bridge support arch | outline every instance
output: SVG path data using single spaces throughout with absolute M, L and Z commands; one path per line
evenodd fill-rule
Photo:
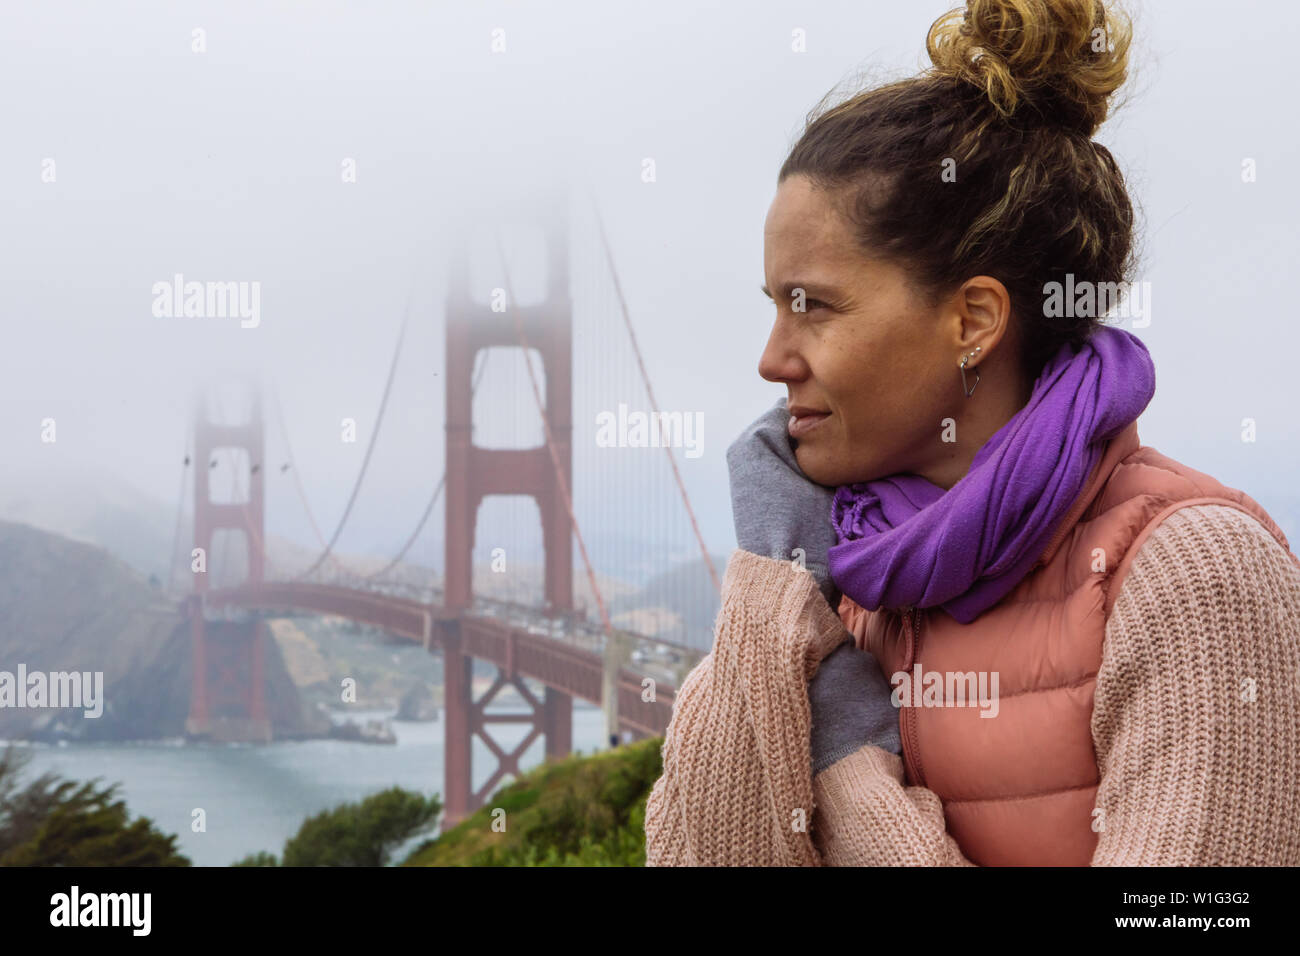
M 539 736 L 543 736 L 546 758 L 558 758 L 571 753 L 573 700 L 571 695 L 545 685 L 540 701 L 512 666 L 509 654 L 504 665 L 497 664 L 497 675 L 492 684 L 479 698 L 474 698 L 472 656 L 465 651 L 459 620 L 444 622 L 441 640 L 444 662 L 445 749 L 444 754 L 444 831 L 484 805 L 507 773 L 520 774 L 519 760 Z M 497 765 L 486 782 L 477 788 L 473 787 L 471 747 L 475 736 L 479 737 L 494 755 Z M 488 730 L 490 724 L 523 723 L 532 727 L 521 742 L 508 751 L 502 748 Z M 530 710 L 511 713 L 488 713 L 487 708 L 507 686 L 512 687 Z

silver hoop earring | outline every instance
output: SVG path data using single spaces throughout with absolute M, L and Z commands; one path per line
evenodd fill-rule
M 975 376 L 975 384 L 967 388 L 966 370 L 968 361 L 982 350 L 982 346 L 977 348 L 963 357 L 959 366 L 961 371 L 963 387 L 966 397 L 970 397 L 980 380 L 980 374 L 978 368 L 973 369 Z

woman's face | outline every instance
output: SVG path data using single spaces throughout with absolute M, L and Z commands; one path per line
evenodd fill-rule
M 927 307 L 898 266 L 865 257 L 846 222 L 834 211 L 831 198 L 803 176 L 791 176 L 781 183 L 766 220 L 764 247 L 765 289 L 777 306 L 776 320 L 758 367 L 762 378 L 787 385 L 787 403 L 793 413 L 806 409 L 816 414 L 792 426 L 798 464 L 805 474 L 820 485 L 833 486 L 906 472 L 940 476 L 960 453 L 953 443 L 942 441 L 943 419 L 961 410 L 960 338 L 949 309 Z M 798 311 L 798 289 L 803 289 L 805 311 Z

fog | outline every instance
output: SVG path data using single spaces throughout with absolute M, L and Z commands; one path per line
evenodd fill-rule
M 490 216 L 560 183 L 573 211 L 575 480 L 580 521 L 599 532 L 647 521 L 641 496 L 673 494 L 661 451 L 653 489 L 631 483 L 643 458 L 595 453 L 596 412 L 646 403 L 592 225 L 598 208 L 660 407 L 702 416 L 702 454 L 676 457 L 711 551 L 734 548 L 724 450 L 731 439 L 786 389 L 759 379 L 756 366 L 773 318 L 763 282 L 762 228 L 779 167 L 810 109 L 831 87 L 911 74 L 922 64 L 926 28 L 949 2 L 520 3 L 58 2 L 6 3 L 0 17 L 0 190 L 4 227 L 0 234 L 0 417 L 9 518 L 32 520 L 65 507 L 58 494 L 121 496 L 130 488 L 172 518 L 198 385 L 255 373 L 277 394 L 307 496 L 327 535 L 341 513 L 361 464 L 405 309 L 409 320 L 383 430 L 341 550 L 387 555 L 404 540 L 443 470 L 445 298 L 451 250 L 469 243 L 478 257 L 473 285 L 486 290 L 502 281 L 491 238 L 474 233 Z M 1256 497 L 1292 537 L 1300 530 L 1300 429 L 1296 409 L 1300 325 L 1292 309 L 1300 151 L 1293 48 L 1300 12 L 1292 3 L 1217 4 L 1169 0 L 1140 6 L 1128 102 L 1097 135 L 1117 156 L 1141 212 L 1141 280 L 1151 283 L 1150 326 L 1136 329 L 1156 360 L 1157 394 L 1138 426 L 1143 442 Z M 185 280 L 259 283 L 258 319 L 157 316 L 155 285 Z M 537 431 L 527 380 L 518 366 L 486 373 L 483 439 L 503 444 Z M 310 548 L 309 527 L 285 488 L 268 488 L 267 531 Z M 542 280 L 521 238 L 510 278 L 522 292 Z M 268 456 L 288 460 L 268 409 Z M 359 441 L 340 442 L 343 418 L 358 421 Z M 806 30 L 807 53 L 791 52 L 794 29 Z M 1242 441 L 1243 418 L 1255 421 L 1257 441 Z M 57 441 L 42 441 L 45 420 L 57 422 Z M 1254 160 L 1257 181 L 1243 182 L 1245 159 Z

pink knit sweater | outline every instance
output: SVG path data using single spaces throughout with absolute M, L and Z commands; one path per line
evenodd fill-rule
M 1166 519 L 1141 547 L 1108 622 L 1090 724 L 1101 777 L 1096 804 L 1102 810 L 1093 865 L 1300 865 L 1300 566 L 1255 519 L 1234 508 L 1209 505 L 1183 508 Z M 946 831 L 943 806 L 934 792 L 905 783 L 901 758 L 868 744 L 812 778 L 807 684 L 824 656 L 850 636 L 809 575 L 786 562 L 737 550 L 728 563 L 712 652 L 690 673 L 679 691 L 663 748 L 664 770 L 646 804 L 647 865 L 972 865 Z

